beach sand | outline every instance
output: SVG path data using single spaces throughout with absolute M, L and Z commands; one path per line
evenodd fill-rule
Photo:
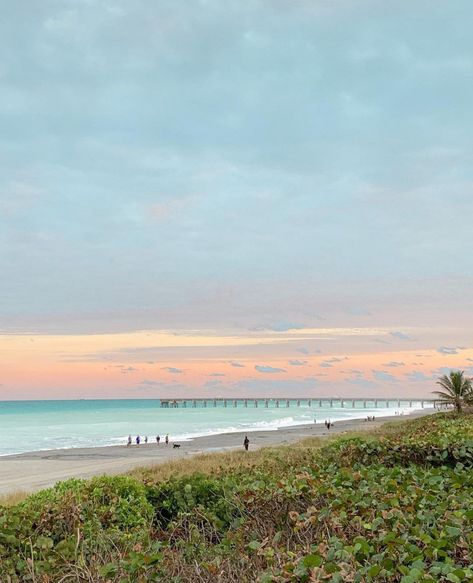
M 33 492 L 52 485 L 59 481 L 71 478 L 88 478 L 99 475 L 111 475 L 124 473 L 136 467 L 149 466 L 198 454 L 242 448 L 245 433 L 227 433 L 196 438 L 188 441 L 180 442 L 181 448 L 173 448 L 172 442 L 167 446 L 162 442 L 158 447 L 155 442 L 145 445 L 126 447 L 126 445 L 91 448 L 76 448 L 33 452 L 9 456 L 0 457 L 0 494 L 8 494 L 15 491 Z M 334 435 L 348 431 L 369 430 L 380 426 L 387 421 L 402 421 L 433 413 L 432 409 L 404 416 L 379 417 L 373 423 L 362 420 L 351 420 L 337 421 L 329 432 L 321 421 L 316 424 L 287 427 L 271 431 L 257 431 L 248 433 L 251 450 L 266 446 L 294 443 L 306 437 Z

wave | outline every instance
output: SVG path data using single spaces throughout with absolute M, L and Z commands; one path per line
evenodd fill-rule
M 190 427 L 186 430 L 174 433 L 173 428 L 182 425 L 184 411 L 180 411 L 180 422 L 169 418 L 166 429 L 163 429 L 162 437 L 168 431 L 172 441 L 184 442 L 201 437 L 231 433 L 266 431 L 276 431 L 280 429 L 302 425 L 312 425 L 315 417 L 317 423 L 322 423 L 326 418 L 334 422 L 353 419 L 362 419 L 369 415 L 374 415 L 378 417 L 393 416 L 394 408 L 369 408 L 357 409 L 336 407 L 328 409 L 302 407 L 295 410 L 294 414 L 283 417 L 263 420 L 235 419 L 233 423 L 229 420 L 229 424 L 209 420 L 209 427 Z M 0 457 L 38 451 L 47 451 L 71 449 L 104 447 L 122 445 L 126 443 L 128 435 L 120 435 L 119 431 L 123 431 L 123 425 L 119 430 L 117 425 L 114 432 L 112 425 L 109 436 L 88 434 L 87 429 L 96 424 L 84 422 L 81 429 L 85 432 L 81 435 L 67 435 L 61 434 L 62 428 L 58 427 L 58 434 L 45 436 L 36 441 L 32 449 L 30 440 L 13 439 L 15 446 L 9 446 L 5 437 L 3 441 L 3 451 L 0 450 Z M 400 413 L 406 415 L 420 409 L 420 403 L 413 403 L 414 407 L 404 407 L 396 410 Z M 152 435 L 151 430 L 143 428 L 141 435 Z M 154 442 L 154 437 L 150 437 L 150 442 Z
M 174 434 L 172 436 L 173 441 L 189 441 L 201 437 L 205 437 L 230 433 L 234 433 L 266 431 L 276 431 L 283 428 L 294 427 L 301 425 L 313 425 L 315 417 L 317 423 L 321 423 L 326 419 L 335 422 L 346 420 L 364 419 L 368 415 L 374 415 L 377 417 L 384 417 L 393 416 L 393 408 L 342 409 L 337 409 L 333 408 L 333 415 L 327 415 L 317 419 L 316 410 L 311 410 L 305 414 L 295 417 L 291 416 L 267 421 L 250 421 L 228 426 L 220 426 L 199 431 Z M 416 411 L 419 411 L 420 407 L 405 407 L 396 410 L 403 415 L 408 415 Z M 109 445 L 121 444 L 126 440 L 127 436 L 113 439 L 115 441 Z

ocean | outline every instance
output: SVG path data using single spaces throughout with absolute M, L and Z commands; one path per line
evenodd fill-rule
M 365 409 L 363 401 L 357 401 L 353 409 L 350 400 L 343 408 L 337 401 L 332 408 L 326 405 L 320 407 L 318 401 L 312 401 L 312 407 L 305 402 L 298 406 L 296 401 L 291 401 L 288 408 L 284 400 L 278 409 L 272 401 L 266 409 L 264 400 L 258 400 L 258 408 L 254 407 L 254 400 L 248 401 L 248 407 L 244 407 L 241 401 L 235 409 L 230 399 L 226 408 L 220 403 L 215 409 L 210 398 L 207 407 L 192 407 L 192 401 L 188 401 L 186 408 L 163 408 L 159 400 L 80 400 L 34 401 L 0 401 L 0 456 L 31 451 L 124 444 L 129 434 L 134 438 L 138 434 L 153 441 L 158 434 L 163 436 L 167 433 L 172 441 L 181 441 L 195 437 L 230 432 L 272 430 L 293 425 L 314 423 L 314 418 L 321 423 L 326 419 L 336 420 L 364 418 L 368 415 L 394 415 L 396 410 L 406 414 L 421 407 L 421 402 L 402 403 L 400 409 L 393 400 L 390 409 L 382 406 L 375 408 L 373 402 L 368 402 Z

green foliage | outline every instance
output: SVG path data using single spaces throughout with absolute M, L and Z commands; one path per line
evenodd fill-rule
M 212 478 L 197 474 L 187 478 L 171 479 L 163 483 L 147 486 L 147 498 L 154 508 L 155 516 L 155 522 L 158 527 L 164 528 L 181 516 L 198 512 L 203 519 L 211 522 L 219 529 L 228 527 L 238 517 L 240 513 L 234 493 L 236 488 L 234 481 Z
M 139 543 L 148 541 L 148 533 L 153 514 L 152 508 L 146 498 L 144 485 L 128 477 L 101 477 L 90 480 L 70 480 L 59 483 L 54 488 L 45 490 L 31 496 L 18 506 L 10 508 L 0 508 L 0 563 L 3 567 L 2 572 L 20 577 L 21 581 L 28 581 L 27 574 L 34 569 L 30 576 L 53 573 L 60 565 L 70 562 L 85 563 L 101 553 L 104 547 L 108 550 L 119 546 L 126 548 Z
M 431 466 L 444 466 L 455 467 L 458 463 L 471 468 L 473 464 L 473 424 L 470 416 L 455 418 L 450 415 L 437 415 L 427 423 L 424 419 L 408 423 L 404 431 L 382 438 L 358 438 L 340 439 L 334 444 L 324 449 L 324 455 L 337 459 L 342 464 L 354 465 L 383 464 L 387 466 L 417 464 Z
M 33 496 L 14 508 L 0 508 L 0 571 L 4 580 L 14 582 L 93 581 L 98 583 L 183 582 L 306 582 L 321 581 L 335 583 L 473 581 L 473 482 L 472 459 L 473 416 L 437 415 L 385 429 L 381 436 L 338 438 L 322 449 L 294 445 L 293 454 L 272 449 L 268 462 L 252 468 L 226 469 L 213 476 L 197 474 L 184 478 L 172 478 L 155 484 L 149 476 L 144 483 L 128 477 L 99 478 L 89 481 L 71 480 Z

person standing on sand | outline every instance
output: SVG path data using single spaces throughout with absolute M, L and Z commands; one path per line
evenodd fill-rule
M 145 436 L 145 444 L 149 443 L 148 442 L 148 436 Z
M 169 438 L 168 434 L 166 434 L 165 439 L 165 444 L 168 445 L 169 443 Z
M 131 446 L 132 440 L 131 435 L 129 435 L 128 438 L 127 443 L 127 447 Z
M 139 447 L 140 443 L 140 437 L 138 434 L 136 437 L 136 445 L 138 445 Z
M 246 435 L 243 443 L 245 450 L 246 451 L 248 451 L 249 445 L 249 440 L 247 436 Z
M 158 435 L 157 434 L 156 439 L 157 444 L 159 447 L 160 441 L 160 436 Z

